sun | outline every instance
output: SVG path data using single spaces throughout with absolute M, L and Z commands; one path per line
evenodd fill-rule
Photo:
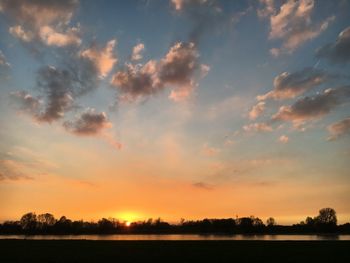
M 116 218 L 125 222 L 126 226 L 129 226 L 126 224 L 129 224 L 130 226 L 131 223 L 141 219 L 142 218 L 139 213 L 127 211 L 123 211 L 115 214 Z
M 126 227 L 130 227 L 131 223 L 130 221 L 126 221 L 125 224 Z

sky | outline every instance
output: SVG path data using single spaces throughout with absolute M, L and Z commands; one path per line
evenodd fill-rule
M 340 223 L 350 221 L 350 74 L 350 1 L 280 0 L 239 1 L 185 0 L 94 1 L 90 0 L 0 0 L 0 221 L 18 219 L 26 212 L 51 213 L 58 217 L 64 215 L 72 219 L 97 220 L 103 217 L 111 217 L 131 221 L 158 217 L 171 222 L 179 222 L 181 218 L 190 219 L 241 217 L 253 215 L 265 219 L 271 216 L 280 224 L 292 224 L 318 214 L 318 210 L 324 207 L 335 208 Z

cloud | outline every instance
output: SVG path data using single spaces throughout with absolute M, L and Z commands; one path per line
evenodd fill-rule
M 115 73 L 112 79 L 111 84 L 116 87 L 122 94 L 127 96 L 130 100 L 134 99 L 138 97 L 145 96 L 153 94 L 164 88 L 160 84 L 157 75 L 157 62 L 150 59 L 145 65 L 139 64 L 135 65 L 127 63 L 124 69 Z
M 58 120 L 64 117 L 65 112 L 70 111 L 74 106 L 75 99 L 96 88 L 98 81 L 96 68 L 91 62 L 83 58 L 75 57 L 68 60 L 68 66 L 62 67 L 44 66 L 38 70 L 36 78 L 36 85 L 40 95 L 39 97 L 35 97 L 25 92 L 17 92 L 11 94 L 12 100 L 18 104 L 20 110 L 31 115 L 37 122 L 46 122 L 50 123 Z
M 212 190 L 215 188 L 212 185 L 204 182 L 198 182 L 196 183 L 191 184 L 194 186 L 194 187 L 206 190 Z
M 205 143 L 202 148 L 201 153 L 206 156 L 213 156 L 217 155 L 220 151 L 221 150 L 217 148 L 211 147 L 206 143 Z
M 274 86 L 273 90 L 263 95 L 257 97 L 258 100 L 265 100 L 269 98 L 278 99 L 286 99 L 293 98 L 311 89 L 320 85 L 325 82 L 329 79 L 329 75 L 323 71 L 315 68 L 303 68 L 305 69 L 292 73 L 284 72 L 274 78 Z
M 47 174 L 52 173 L 58 166 L 57 164 L 47 159 L 47 157 L 34 151 L 31 149 L 21 146 L 11 146 L 10 151 L 4 153 L 0 153 L 0 181 L 14 181 L 23 180 L 34 179 L 36 175 Z
M 41 101 L 39 99 L 32 96 L 28 93 L 25 91 L 17 91 L 10 93 L 10 95 L 11 101 L 15 103 L 15 107 L 16 105 L 20 111 L 28 113 L 33 116 L 38 116 L 40 109 L 42 105 Z
M 99 76 L 102 78 L 106 77 L 113 68 L 113 67 L 117 62 L 118 60 L 114 52 L 114 50 L 116 43 L 116 41 L 117 40 L 113 39 L 108 42 L 107 43 L 105 47 L 101 49 L 96 46 L 97 45 L 93 46 L 92 47 L 81 52 L 81 56 L 88 59 L 93 62 L 97 69 L 99 73 Z
M 271 126 L 269 124 L 265 123 L 254 123 L 247 125 L 243 126 L 243 130 L 247 132 L 269 132 L 273 130 Z
M 125 68 L 122 70 L 115 73 L 112 79 L 111 84 L 117 88 L 122 94 L 122 98 L 133 100 L 144 96 L 148 96 L 159 92 L 170 86 L 174 88 L 170 96 L 171 99 L 177 100 L 180 98 L 184 99 L 189 96 L 191 92 L 196 86 L 196 80 L 204 75 L 204 71 L 208 71 L 209 68 L 199 64 L 199 56 L 194 44 L 195 43 L 185 43 L 179 42 L 170 48 L 169 52 L 159 61 L 153 60 L 148 61 L 146 64 L 135 64 L 126 63 Z
M 9 28 L 9 32 L 10 34 L 24 42 L 31 42 L 34 37 L 33 33 L 29 31 L 27 32 L 23 30 L 22 26 L 18 25 L 14 26 Z
M 335 43 L 328 44 L 323 47 L 317 51 L 316 56 L 320 58 L 324 58 L 330 61 L 330 62 L 342 64 L 342 63 L 346 63 L 350 62 L 350 27 L 347 27 L 340 33 Z
M 256 105 L 255 104 L 252 108 L 249 113 L 249 118 L 252 120 L 254 120 L 262 114 L 265 110 L 265 102 L 263 101 L 258 102 Z
M 273 121 L 279 120 L 297 122 L 304 122 L 308 120 L 312 120 L 320 118 L 332 111 L 336 107 L 340 105 L 345 101 L 349 99 L 350 95 L 350 86 L 344 86 L 339 88 L 333 89 L 328 89 L 323 92 L 312 97 L 307 96 L 298 100 L 293 104 L 289 106 L 282 106 L 279 110 L 272 118 Z
M 197 70 L 199 66 L 198 61 L 199 56 L 194 43 L 184 43 L 178 42 L 171 48 L 164 58 L 160 61 L 159 72 L 159 80 L 164 83 L 166 83 L 178 85 L 182 85 L 190 83 L 193 74 L 195 70 Z
M 261 18 L 267 17 L 275 13 L 274 0 L 259 0 L 261 7 L 260 9 L 257 9 L 257 15 Z
M 226 21 L 229 25 L 230 17 L 225 14 L 218 1 L 212 0 L 171 0 L 171 4 L 174 9 L 178 14 L 183 15 L 188 19 L 191 24 L 190 29 L 189 36 L 189 40 L 197 44 L 203 35 L 208 32 L 212 34 L 213 31 L 217 29 L 221 29 L 221 27 Z M 237 20 L 237 16 L 233 21 Z
M 3 76 L 5 76 L 7 72 L 11 67 L 10 63 L 8 63 L 5 56 L 0 49 L 0 77 Z
M 349 117 L 337 122 L 332 124 L 327 127 L 328 130 L 330 134 L 328 140 L 334 140 L 347 134 L 349 135 L 350 133 L 350 117 Z
M 88 89 L 92 89 L 93 83 L 90 83 L 91 78 L 85 78 L 88 73 L 81 74 L 73 70 L 63 69 L 48 66 L 40 69 L 37 76 L 37 85 L 42 94 L 45 96 L 45 107 L 42 112 L 38 116 L 37 120 L 44 122 L 51 122 L 59 119 L 63 117 L 65 112 L 70 110 L 72 107 L 74 102 L 74 98 L 85 92 Z M 94 72 L 94 70 L 90 68 L 89 72 Z M 77 70 L 82 70 L 82 67 Z
M 134 61 L 141 60 L 143 57 L 142 53 L 145 48 L 144 44 L 142 43 L 140 43 L 133 47 L 133 49 L 131 59 L 132 60 Z
M 174 9 L 178 11 L 182 11 L 185 8 L 190 5 L 203 5 L 210 1 L 204 0 L 171 0 L 171 4 L 173 5 Z
M 314 7 L 314 0 L 289 0 L 280 6 L 280 9 L 276 11 L 273 6 L 273 1 L 262 1 L 267 3 L 266 8 L 260 13 L 266 15 L 270 15 L 270 28 L 269 38 L 273 40 L 275 39 L 279 39 L 283 41 L 281 48 L 275 48 L 271 50 L 273 55 L 278 55 L 281 53 L 291 53 L 305 42 L 315 38 L 328 28 L 329 24 L 333 21 L 335 17 L 331 16 L 318 23 L 312 22 L 312 14 Z
M 34 40 L 39 41 L 50 46 L 54 46 L 79 45 L 81 42 L 79 35 L 79 27 L 69 27 L 72 16 L 78 5 L 78 0 L 56 0 L 46 1 L 30 0 L 26 1 L 16 0 L 0 0 L 0 12 L 2 12 L 15 24 L 8 29 L 10 33 L 22 41 L 28 43 Z
M 281 143 L 285 144 L 289 142 L 289 137 L 285 135 L 283 135 L 279 137 L 278 141 Z
M 8 159 L 2 159 L 4 160 L 0 160 L 0 182 L 3 181 L 8 180 L 15 181 L 23 179 L 33 179 L 32 177 L 27 174 L 23 172 L 22 173 L 23 168 L 27 168 L 24 165 L 17 161 Z
M 94 109 L 88 109 L 82 113 L 73 121 L 68 121 L 64 122 L 63 126 L 67 129 L 66 130 L 74 134 L 82 136 L 93 136 L 101 133 L 102 130 L 113 127 L 112 126 L 112 125 L 109 121 L 105 112 L 96 113 Z
M 49 46 L 56 46 L 61 47 L 71 45 L 79 45 L 81 44 L 81 40 L 79 36 L 78 35 L 80 30 L 79 27 L 74 27 L 70 28 L 65 32 L 67 33 L 62 33 L 55 31 L 56 30 L 49 26 L 43 26 L 42 28 L 41 26 L 39 33 L 40 37 L 44 43 L 45 43 Z

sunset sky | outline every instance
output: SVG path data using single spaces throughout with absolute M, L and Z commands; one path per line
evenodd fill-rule
M 350 1 L 276 0 L 242 1 L 185 0 L 94 1 L 90 0 L 0 0 L 0 221 L 18 219 L 26 212 L 51 213 L 58 217 L 64 215 L 73 219 L 96 220 L 103 217 L 113 217 L 129 221 L 160 217 L 173 223 L 182 219 L 222 218 L 254 215 L 264 219 L 272 215 L 280 224 L 296 223 L 316 214 L 321 207 L 335 208 L 340 224 L 350 220 Z

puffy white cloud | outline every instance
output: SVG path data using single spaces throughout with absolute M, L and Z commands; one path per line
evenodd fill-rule
M 287 0 L 277 11 L 274 9 L 272 1 L 263 1 L 268 3 L 265 10 L 262 14 L 270 14 L 270 23 L 271 29 L 269 35 L 269 39 L 281 39 L 283 43 L 281 48 L 275 48 L 270 51 L 275 56 L 281 53 L 290 53 L 292 52 L 304 43 L 315 38 L 328 28 L 329 24 L 334 20 L 334 16 L 331 16 L 318 23 L 312 22 L 312 12 L 314 8 L 314 0 Z
M 79 31 L 80 31 L 78 27 L 69 28 L 65 33 L 62 33 L 58 32 L 53 28 L 49 26 L 44 26 L 40 28 L 39 35 L 42 41 L 48 45 L 49 46 L 56 46 L 61 47 L 69 45 L 79 45 L 81 44 L 81 40 L 79 36 L 78 37 Z
M 140 60 L 143 58 L 142 52 L 144 51 L 145 47 L 143 43 L 140 43 L 133 47 L 133 49 L 131 59 L 131 60 L 135 61 Z
M 103 78 L 107 76 L 117 62 L 118 60 L 114 52 L 114 49 L 117 43 L 115 39 L 113 39 L 108 42 L 104 48 L 98 48 L 96 45 L 92 47 L 81 52 L 81 56 L 88 59 L 93 62 L 97 69 L 101 78 Z
M 305 69 L 292 73 L 284 72 L 279 75 L 275 77 L 274 82 L 273 81 L 274 86 L 273 90 L 263 95 L 257 97 L 258 100 L 265 100 L 269 98 L 278 99 L 286 99 L 293 98 L 327 81 L 329 77 L 324 71 L 313 68 L 303 68 Z
M 39 41 L 47 45 L 60 47 L 70 45 L 79 45 L 81 42 L 79 35 L 79 28 L 69 26 L 73 14 L 78 5 L 78 0 L 57 0 L 45 1 L 29 0 L 25 1 L 17 0 L 0 0 L 0 12 L 3 12 L 10 20 L 16 24 L 9 28 L 9 32 L 15 37 L 26 43 L 33 41 Z

